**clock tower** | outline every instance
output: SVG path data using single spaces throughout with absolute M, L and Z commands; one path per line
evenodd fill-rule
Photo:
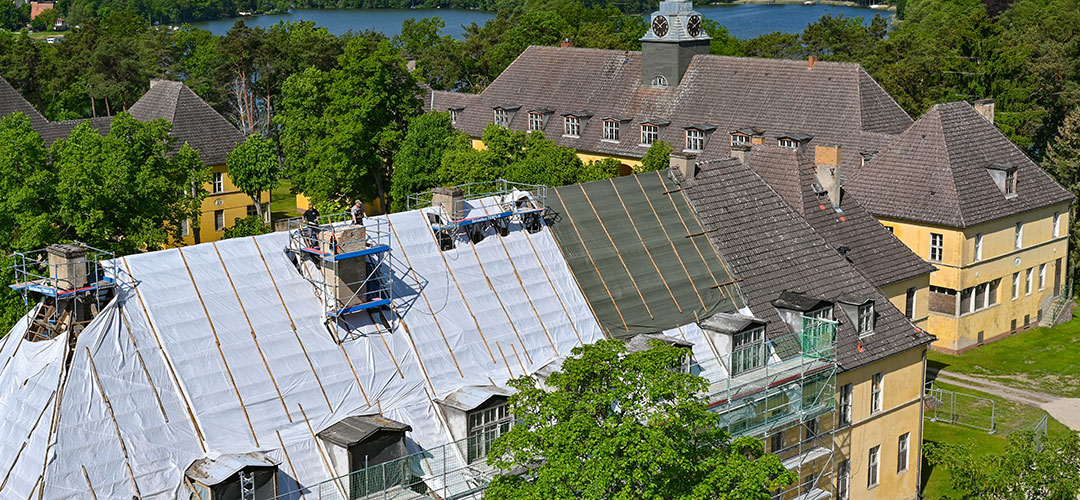
M 652 14 L 650 29 L 640 40 L 642 44 L 642 85 L 646 87 L 672 89 L 678 85 L 693 56 L 710 53 L 710 37 L 704 32 L 702 15 L 694 10 L 691 0 L 665 0 L 660 2 L 660 9 Z

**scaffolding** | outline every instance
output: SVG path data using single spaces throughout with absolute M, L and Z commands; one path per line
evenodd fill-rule
M 453 248 L 455 240 L 466 236 L 474 243 L 482 240 L 486 231 L 492 229 L 502 236 L 508 234 L 511 223 L 518 223 L 528 231 L 535 233 L 541 229 L 546 211 L 547 186 L 519 183 L 499 179 L 493 182 L 470 183 L 447 188 L 438 188 L 408 196 L 408 210 L 432 207 L 439 208 L 442 212 L 428 212 L 429 221 L 442 250 Z
M 786 490 L 774 492 L 774 498 L 811 500 L 835 496 L 835 485 L 830 478 L 835 447 L 834 432 L 836 427 L 835 380 L 837 369 L 835 358 L 836 321 L 803 317 L 801 332 L 764 339 L 766 360 L 760 368 L 731 375 L 710 385 L 708 398 L 710 410 L 721 414 L 723 423 L 732 436 L 754 436 L 766 441 L 769 452 L 779 456 L 785 467 L 797 473 L 800 480 Z M 731 361 L 736 353 L 721 355 L 720 360 L 730 375 L 736 364 Z M 795 442 L 787 440 L 791 434 L 795 434 Z M 773 438 L 778 434 L 785 436 L 777 440 Z M 786 356 L 777 355 L 783 351 L 787 352 Z
M 323 303 L 327 321 L 332 323 L 353 313 L 386 309 L 392 304 L 392 284 L 394 272 L 391 263 L 391 232 L 388 222 L 383 218 L 365 218 L 362 224 L 354 224 L 349 213 L 320 216 L 313 224 L 301 218 L 288 219 L 287 226 L 289 236 L 288 251 L 294 260 L 301 275 L 312 284 Z
M 80 243 L 76 242 L 69 244 L 60 244 L 24 252 L 14 252 L 11 256 L 15 282 L 8 287 L 21 293 L 24 303 L 28 308 L 40 301 L 36 298 L 41 296 L 41 306 L 26 332 L 26 339 L 32 341 L 50 340 L 61 334 L 70 333 L 78 334 L 113 296 L 116 282 L 114 260 L 116 254 Z

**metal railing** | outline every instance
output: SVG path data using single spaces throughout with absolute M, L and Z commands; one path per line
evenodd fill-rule
M 470 183 L 449 187 L 453 190 L 461 190 L 462 201 L 474 201 L 486 198 L 495 198 L 504 203 L 514 200 L 507 199 L 507 195 L 512 195 L 516 193 L 528 193 L 531 197 L 534 204 L 539 208 L 546 206 L 547 192 L 548 186 L 515 182 L 499 179 L 494 181 Z M 433 206 L 434 189 L 409 195 L 407 201 L 407 208 L 411 210 Z M 498 202 L 486 204 L 486 208 L 493 208 L 497 206 Z
M 15 276 L 15 283 L 8 286 L 23 293 L 24 301 L 29 306 L 28 292 L 36 292 L 46 296 L 57 297 L 115 283 L 116 279 L 114 266 L 104 264 L 115 259 L 115 253 L 75 242 L 79 246 L 86 250 L 86 259 L 55 264 L 49 264 L 48 249 L 44 248 L 21 252 L 14 252 L 11 256 L 13 260 L 12 266 Z M 64 278 L 77 275 L 84 277 L 88 284 L 84 286 L 76 287 Z
M 351 473 L 326 480 L 301 489 L 280 494 L 270 500 L 290 500 L 302 497 L 308 500 L 400 500 L 427 498 L 453 499 L 480 498 L 496 472 L 485 464 L 483 456 L 469 465 L 463 458 L 469 439 L 463 439 L 358 470 Z
M 926 386 L 927 410 L 924 416 L 934 422 L 941 422 L 965 426 L 986 431 L 992 435 L 996 430 L 996 400 L 948 390 L 937 387 L 934 381 L 930 381 Z
M 337 318 L 346 314 L 364 309 L 388 306 L 392 299 L 393 267 L 390 262 L 392 232 L 385 217 L 365 217 L 362 226 L 353 224 L 351 214 L 339 213 L 319 217 L 313 224 L 300 217 L 286 220 L 289 237 L 289 249 L 301 258 L 300 274 L 315 286 L 329 318 Z M 311 267 L 304 267 L 304 261 L 312 263 Z
M 734 435 L 756 435 L 773 428 L 816 417 L 832 411 L 835 406 L 835 334 L 837 322 L 828 320 L 805 318 L 801 332 L 787 336 L 774 337 L 765 342 L 768 353 L 782 353 L 776 358 L 770 356 L 761 368 L 733 375 L 710 386 L 708 399 L 712 410 L 724 415 L 730 432 Z M 731 368 L 734 354 L 720 355 L 720 363 Z

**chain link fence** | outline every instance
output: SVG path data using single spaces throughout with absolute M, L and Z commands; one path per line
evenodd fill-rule
M 933 422 L 941 422 L 965 426 L 986 431 L 991 434 L 997 431 L 995 421 L 997 414 L 996 402 L 992 399 L 976 396 L 943 389 L 936 386 L 932 380 L 926 388 L 926 410 L 925 415 Z

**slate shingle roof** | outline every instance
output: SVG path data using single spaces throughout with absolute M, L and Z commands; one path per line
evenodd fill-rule
M 728 131 L 750 127 L 764 128 L 766 137 L 797 133 L 813 135 L 816 141 L 837 144 L 850 151 L 881 150 L 913 121 L 858 64 L 818 62 L 810 69 L 805 61 L 695 55 L 678 88 L 667 90 L 641 87 L 642 52 L 532 46 L 525 50 L 494 82 L 478 95 L 470 98 L 456 126 L 473 137 L 480 137 L 485 126 L 493 121 L 492 107 L 512 104 L 522 106 L 511 118 L 510 129 L 527 130 L 529 109 L 546 108 L 553 110 L 545 122 L 544 134 L 565 146 L 579 150 L 636 158 L 643 156 L 648 149 L 639 145 L 639 123 L 646 121 L 657 123 L 670 122 L 660 137 L 680 149 L 683 145 L 683 128 L 698 124 L 717 126 L 708 139 L 728 149 Z M 588 111 L 594 116 L 584 124 L 579 138 L 562 137 L 562 113 Z M 621 124 L 621 143 L 602 142 L 602 118 L 608 115 L 630 118 Z M 445 110 L 450 106 L 448 93 L 434 94 L 433 109 Z M 854 155 L 847 161 L 858 162 Z
M 748 165 L 757 173 L 834 248 L 847 247 L 846 257 L 876 288 L 932 272 L 935 268 L 915 254 L 866 211 L 852 193 L 846 191 L 841 197 L 841 211 L 837 211 L 826 194 L 817 194 L 811 186 L 817 179 L 814 162 L 808 155 L 809 151 L 756 145 L 749 155 Z
M 179 145 L 187 143 L 193 148 L 199 151 L 202 162 L 207 165 L 224 165 L 226 157 L 244 137 L 242 133 L 181 82 L 160 81 L 154 83 L 148 91 L 128 110 L 133 117 L 141 121 L 149 121 L 159 118 L 164 118 L 172 123 L 172 135 Z
M 1073 196 L 1051 178 L 991 123 L 986 120 L 965 101 L 936 105 L 865 166 L 858 169 L 845 185 L 874 215 L 961 228 L 1072 200 Z M 997 186 L 986 168 L 996 164 L 1017 167 L 1017 197 L 1007 198 Z
M 875 333 L 860 340 L 851 320 L 845 317 L 838 306 L 833 313 L 840 322 L 837 340 L 837 360 L 843 370 L 848 370 L 930 342 L 933 337 L 916 329 L 873 285 L 848 262 L 755 172 L 735 158 L 701 163 L 699 175 L 691 184 L 684 183 L 684 188 L 706 228 L 715 231 L 708 235 L 725 257 L 733 272 L 743 279 L 740 288 L 755 316 L 768 321 L 769 337 L 786 335 L 785 326 L 772 303 L 786 290 L 797 291 L 819 298 L 834 299 L 842 294 L 851 294 L 873 298 L 876 312 Z

